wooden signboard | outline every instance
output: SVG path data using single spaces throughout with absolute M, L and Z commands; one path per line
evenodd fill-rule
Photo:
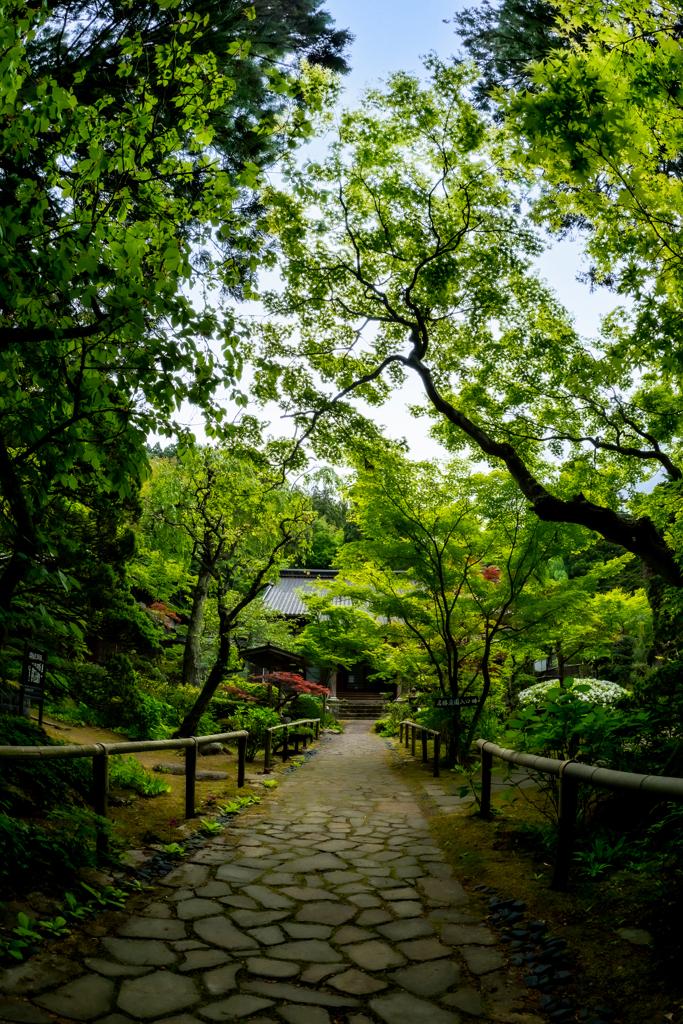
M 440 708 L 455 707 L 473 707 L 477 706 L 479 702 L 479 698 L 475 696 L 471 696 L 467 695 L 456 698 L 445 698 L 441 697 L 435 699 L 434 706 Z
M 42 726 L 43 714 L 43 706 L 45 694 L 45 682 L 47 663 L 47 655 L 44 650 L 26 642 L 25 647 L 22 674 L 22 696 L 28 698 L 30 703 L 39 703 L 39 725 Z

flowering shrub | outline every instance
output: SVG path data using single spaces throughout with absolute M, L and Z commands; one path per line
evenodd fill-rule
M 546 680 L 535 684 L 520 692 L 517 703 L 522 706 L 543 704 L 549 699 L 555 698 L 564 691 L 569 692 L 578 700 L 595 705 L 606 706 L 613 703 L 628 695 L 628 691 L 614 683 L 610 681 L 592 678 L 566 679 L 561 688 L 557 679 Z

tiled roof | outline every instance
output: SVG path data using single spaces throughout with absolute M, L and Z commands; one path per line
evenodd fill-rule
M 325 582 L 334 580 L 337 574 L 336 570 L 302 570 L 282 570 L 279 582 L 268 589 L 263 598 L 263 602 L 266 608 L 291 616 L 301 616 L 307 614 L 307 609 L 300 597 L 300 593 L 325 595 L 326 591 Z M 338 597 L 332 602 L 336 605 L 351 605 L 350 599 L 345 597 Z

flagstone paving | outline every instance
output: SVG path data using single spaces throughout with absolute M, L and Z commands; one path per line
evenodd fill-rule
M 544 1024 L 541 1017 L 524 1009 L 527 993 L 509 967 L 493 933 L 467 907 L 467 897 L 431 836 L 415 794 L 406 788 L 382 740 L 370 732 L 370 723 L 353 722 L 344 735 L 331 738 L 302 767 L 282 780 L 279 790 L 235 820 L 229 829 L 160 881 L 147 907 L 118 927 L 115 933 L 91 940 L 90 955 L 67 972 L 27 965 L 5 973 L 0 986 L 0 1022 L 92 1021 L 101 1024 L 206 1024 L 213 1021 L 287 1024 L 462 1024 L 477 1020 L 514 1024 Z

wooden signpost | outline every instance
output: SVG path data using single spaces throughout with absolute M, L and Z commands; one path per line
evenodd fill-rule
M 475 707 L 479 702 L 479 698 L 475 696 L 463 696 L 455 698 L 447 698 L 441 697 L 435 699 L 434 706 L 440 708 L 444 708 L 451 707 L 455 708 L 460 707 Z
M 47 656 L 45 651 L 26 642 L 25 646 L 21 685 L 21 706 L 23 706 L 24 698 L 28 698 L 29 704 L 36 701 L 39 706 L 39 725 L 42 726 L 43 718 L 43 708 L 45 693 L 45 680 L 47 664 Z

